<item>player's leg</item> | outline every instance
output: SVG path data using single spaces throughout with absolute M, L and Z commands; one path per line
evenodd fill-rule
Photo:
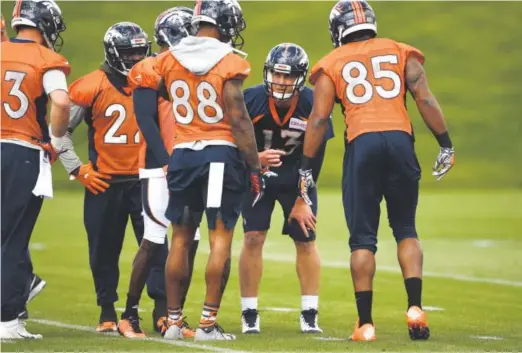
M 27 308 L 27 304 L 31 301 L 38 295 L 39 295 L 46 285 L 46 281 L 41 278 L 37 275 L 33 273 L 33 268 L 30 253 L 28 248 L 24 261 L 27 269 L 27 273 L 29 274 L 24 293 L 24 297 L 26 301 L 23 311 L 19 313 L 19 318 L 23 320 L 28 320 L 29 316 Z
M 260 318 L 258 308 L 258 301 L 259 285 L 261 280 L 263 269 L 263 265 L 262 252 L 267 232 L 270 226 L 271 217 L 275 204 L 275 195 L 271 193 L 267 192 L 253 209 L 252 204 L 254 196 L 251 192 L 244 193 L 242 209 L 244 238 L 239 261 L 239 276 L 242 314 L 241 318 L 242 328 L 242 333 L 260 333 Z
M 18 318 L 19 313 L 23 311 L 27 297 L 24 295 L 31 270 L 27 255 L 29 242 L 41 208 L 43 199 L 33 195 L 32 191 L 35 185 L 39 174 L 40 158 L 40 151 L 13 144 L 1 143 L 1 149 L 1 285 L 1 310 L 0 339 L 7 339 L 41 338 L 41 335 L 33 335 L 26 331 L 24 326 Z
M 428 339 L 430 334 L 425 314 L 422 310 L 421 300 L 422 294 L 422 280 L 423 252 L 416 232 L 415 220 L 418 198 L 420 174 L 420 168 L 415 153 L 411 136 L 402 132 L 388 132 L 383 134 L 387 140 L 388 151 L 390 155 L 387 166 L 388 170 L 384 195 L 386 200 L 390 226 L 398 244 L 397 255 L 402 272 L 408 298 L 407 312 L 406 316 L 411 339 Z
M 183 320 L 182 301 L 186 291 L 184 286 L 190 273 L 189 256 L 190 249 L 194 242 L 194 236 L 200 223 L 204 209 L 203 196 L 201 188 L 202 176 L 206 175 L 206 169 L 198 167 L 193 169 L 169 171 L 168 180 L 170 195 L 166 216 L 172 223 L 173 230 L 171 246 L 166 264 L 166 285 L 168 317 L 163 334 L 166 339 L 180 339 L 185 338 Z
M 195 340 L 234 340 L 235 336 L 224 332 L 217 323 L 217 317 L 222 297 L 222 279 L 231 255 L 231 245 L 235 226 L 240 215 L 243 195 L 246 190 L 246 171 L 243 163 L 230 164 L 218 163 L 210 163 L 208 174 L 207 184 L 204 190 L 204 199 L 206 203 L 206 213 L 209 230 L 210 253 L 205 275 L 206 285 L 206 296 L 199 327 L 196 331 Z
M 293 221 L 291 224 L 285 223 L 283 230 L 283 234 L 288 234 L 294 241 L 296 248 L 296 271 L 300 282 L 301 290 L 301 305 L 302 309 L 300 319 L 301 332 L 306 333 L 321 333 L 322 329 L 318 325 L 318 309 L 319 293 L 320 271 L 320 256 L 315 242 L 316 236 L 315 232 L 309 232 L 308 236 L 304 234 L 297 222 Z M 295 193 L 286 193 L 277 195 L 284 212 L 284 219 L 287 220 L 295 203 L 296 197 Z M 315 215 L 317 215 L 318 200 L 317 195 L 317 190 L 313 189 L 309 195 L 313 203 L 312 208 Z
M 89 249 L 89 260 L 97 297 L 97 305 L 101 307 L 101 312 L 96 332 L 117 332 L 117 317 L 114 304 L 118 299 L 117 290 L 119 278 L 119 258 L 123 243 L 128 217 L 128 212 L 124 196 L 126 183 L 113 183 L 105 192 L 95 195 L 86 189 L 84 201 L 84 223 L 88 237 Z
M 343 170 L 343 201 L 346 219 L 350 234 L 349 243 L 351 251 L 351 257 L 350 264 L 358 314 L 358 321 L 351 339 L 356 340 L 374 340 L 375 336 L 372 315 L 373 289 L 373 278 L 375 274 L 375 256 L 377 240 L 377 232 L 379 223 L 383 184 L 384 147 L 382 139 L 379 133 L 368 133 L 358 137 L 346 147 Z

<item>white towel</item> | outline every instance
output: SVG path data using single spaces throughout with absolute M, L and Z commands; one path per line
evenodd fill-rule
M 52 199 L 53 197 L 52 172 L 51 168 L 51 164 L 49 160 L 45 151 L 41 150 L 40 153 L 40 158 L 39 173 L 37 181 L 35 186 L 32 191 L 35 196 L 40 196 L 46 199 Z

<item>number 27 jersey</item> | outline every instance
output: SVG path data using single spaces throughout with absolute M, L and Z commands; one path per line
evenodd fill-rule
M 347 129 L 347 140 L 351 141 L 361 134 L 370 132 L 393 131 L 402 131 L 411 134 L 412 130 L 411 123 L 406 108 L 405 68 L 408 57 L 414 56 L 423 64 L 424 58 L 422 53 L 414 47 L 385 38 L 375 38 L 369 40 L 342 45 L 320 60 L 312 69 L 309 81 L 314 85 L 320 74 L 324 73 L 335 83 L 336 97 L 342 103 Z

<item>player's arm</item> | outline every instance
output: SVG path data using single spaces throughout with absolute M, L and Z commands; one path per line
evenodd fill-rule
M 420 61 L 414 57 L 409 57 L 407 61 L 405 72 L 407 87 L 415 101 L 423 120 L 434 135 L 441 149 L 434 167 L 434 174 L 439 180 L 452 168 L 454 161 L 454 154 L 453 147 L 446 124 L 443 113 L 437 100 L 431 91 L 428 84 L 425 71 Z
M 155 123 L 156 119 L 155 118 L 158 114 L 158 91 L 151 88 L 139 87 L 133 90 L 133 99 L 134 109 L 138 125 L 147 143 L 147 149 L 151 151 L 156 161 L 157 165 L 164 166 L 168 165 L 169 159 L 169 155 L 162 140 L 158 125 Z
M 70 107 L 70 100 L 68 92 L 66 77 L 65 73 L 63 71 L 56 69 L 46 71 L 43 75 L 43 87 L 50 100 L 50 112 L 49 117 L 52 128 L 53 135 L 58 138 L 64 136 L 67 130 Z
M 325 143 L 325 138 L 330 126 L 330 116 L 334 107 L 336 94 L 335 90 L 335 86 L 331 79 L 326 74 L 321 74 L 318 78 L 315 85 L 313 107 L 309 117 L 304 139 L 303 155 L 299 172 L 300 176 L 299 187 L 301 196 L 309 205 L 313 204 L 308 196 L 308 190 L 315 186 L 314 179 L 314 165 L 313 160 L 316 156 L 320 148 Z
M 63 151 L 59 156 L 60 161 L 69 175 L 76 175 L 78 170 L 83 164 L 79 157 L 75 152 L 72 137 L 72 133 L 89 114 L 89 109 L 77 105 L 72 102 L 70 109 L 70 113 L 67 130 L 65 134 L 62 138 L 56 138 L 51 130 L 52 143 L 59 151 Z

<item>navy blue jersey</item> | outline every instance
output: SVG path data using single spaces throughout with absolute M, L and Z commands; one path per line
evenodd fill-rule
M 288 154 L 281 158 L 284 166 L 293 168 L 299 162 L 303 152 L 303 145 L 307 121 L 313 106 L 313 90 L 306 87 L 300 92 L 299 97 L 293 99 L 289 109 L 281 109 L 275 106 L 275 102 L 272 98 L 268 96 L 263 85 L 258 85 L 244 90 L 245 103 L 254 126 L 258 150 L 259 152 L 269 149 L 283 150 Z M 326 141 L 334 136 L 332 123 L 330 118 L 329 125 L 329 129 L 326 135 Z

